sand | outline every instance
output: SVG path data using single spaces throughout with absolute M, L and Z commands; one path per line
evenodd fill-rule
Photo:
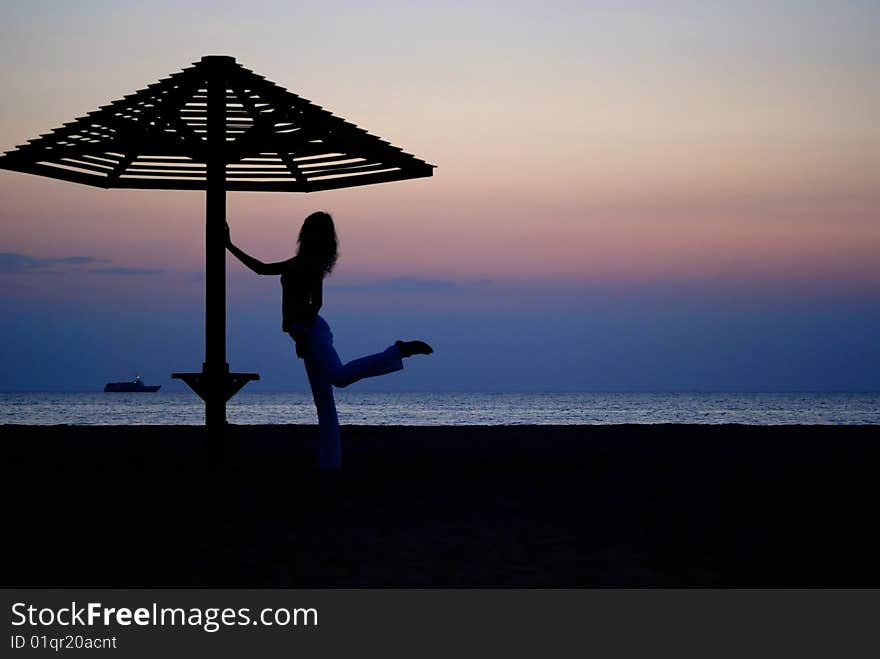
M 210 461 L 203 427 L 0 427 L 5 493 L 3 587 L 541 587 L 880 586 L 875 474 L 880 456 L 876 427 L 665 426 L 473 427 L 344 427 L 345 466 L 339 474 L 320 473 L 313 468 L 316 429 L 309 426 L 230 426 L 221 460 Z

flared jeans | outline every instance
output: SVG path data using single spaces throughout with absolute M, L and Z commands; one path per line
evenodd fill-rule
M 393 344 L 383 351 L 344 363 L 340 359 L 333 345 L 333 338 L 329 326 L 321 316 L 317 316 L 310 327 L 297 327 L 295 331 L 306 335 L 306 341 L 304 361 L 317 412 L 319 428 L 319 447 L 318 464 L 321 469 L 338 469 L 341 465 L 341 451 L 340 430 L 333 391 L 333 387 L 345 387 L 364 378 L 374 377 L 401 370 L 403 365 L 399 348 Z

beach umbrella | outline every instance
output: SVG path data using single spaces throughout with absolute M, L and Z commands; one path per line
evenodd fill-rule
M 205 56 L 193 65 L 77 119 L 0 156 L 0 168 L 105 188 L 200 190 L 206 191 L 205 254 L 205 353 L 202 371 L 172 374 L 185 382 L 204 400 L 206 427 L 220 430 L 225 424 L 226 402 L 249 381 L 259 379 L 258 373 L 232 373 L 226 360 L 225 243 L 225 196 L 227 191 L 310 192 L 431 176 L 434 167 L 240 65 L 232 56 Z

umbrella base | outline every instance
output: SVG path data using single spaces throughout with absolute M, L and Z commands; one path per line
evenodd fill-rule
M 250 381 L 259 380 L 259 373 L 235 373 L 229 372 L 229 366 L 225 363 L 225 368 L 219 372 L 210 370 L 203 364 L 203 372 L 173 373 L 171 378 L 183 380 L 206 404 L 206 426 L 215 426 L 225 424 L 225 403 Z

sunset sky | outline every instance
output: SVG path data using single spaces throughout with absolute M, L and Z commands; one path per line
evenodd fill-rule
M 395 376 L 357 386 L 365 390 L 880 390 L 880 39 L 880 3 L 874 2 L 269 2 L 113 2 L 5 2 L 0 5 L 0 151 L 4 151 L 191 64 L 205 54 L 223 54 L 438 167 L 432 178 L 320 193 L 229 193 L 227 214 L 237 244 L 264 261 L 292 256 L 301 218 L 319 208 L 334 214 L 341 241 L 340 265 L 326 284 L 324 311 L 344 359 L 384 347 L 396 338 L 425 338 L 438 350 Z M 94 389 L 136 373 L 171 390 L 170 371 L 199 369 L 203 358 L 204 193 L 194 192 L 105 190 L 0 170 L 0 389 Z M 280 287 L 276 278 L 254 276 L 229 257 L 229 360 L 234 370 L 262 372 L 262 390 L 307 389 L 305 374 L 280 326 Z

